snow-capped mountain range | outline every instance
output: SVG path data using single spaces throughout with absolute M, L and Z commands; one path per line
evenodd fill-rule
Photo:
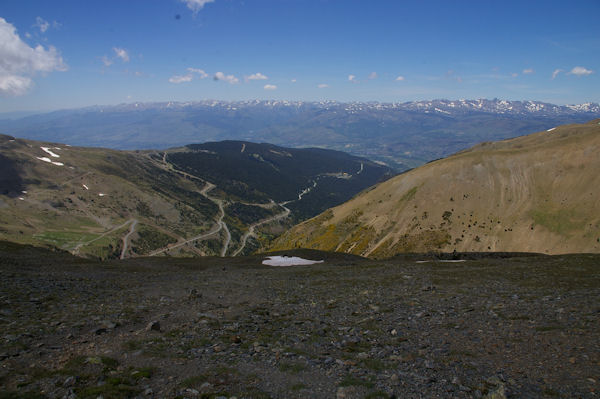
M 290 147 L 317 147 L 340 150 L 381 162 L 401 170 L 460 151 L 483 141 L 500 140 L 546 130 L 560 125 L 587 122 L 600 116 L 600 106 L 595 103 L 572 105 L 558 105 L 533 101 L 511 101 L 494 99 L 462 100 L 439 100 L 397 103 L 320 101 L 314 102 L 271 100 L 230 101 L 207 100 L 191 102 L 167 102 L 133 103 L 110 106 L 95 106 L 28 116 L 20 119 L 0 120 L 0 133 L 42 141 L 60 142 L 73 145 L 106 147 L 118 149 L 161 149 L 211 141 L 238 140 L 273 144 Z
M 600 114 L 600 105 L 596 103 L 587 103 L 567 105 L 559 105 L 536 101 L 514 101 L 494 99 L 479 99 L 473 100 L 461 99 L 457 100 L 438 99 L 397 103 L 361 102 L 318 101 L 313 102 L 278 100 L 257 100 L 235 101 L 207 100 L 188 102 L 163 102 L 129 103 L 112 106 L 95 106 L 78 109 L 82 111 L 120 111 L 163 109 L 184 109 L 205 108 L 222 109 L 230 111 L 235 111 L 245 108 L 263 107 L 268 108 L 289 108 L 302 109 L 319 108 L 327 110 L 342 110 L 352 113 L 364 111 L 388 111 L 399 110 L 452 115 L 459 115 L 469 112 L 478 112 L 496 114 L 505 114 L 524 115 L 531 114 L 539 116 L 570 115 L 583 113 Z

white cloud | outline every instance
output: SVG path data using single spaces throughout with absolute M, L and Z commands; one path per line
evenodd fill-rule
M 47 50 L 43 46 L 39 45 L 34 48 L 23 42 L 17 33 L 15 27 L 4 19 L 0 17 L 0 94 L 12 96 L 24 95 L 33 85 L 32 76 L 39 72 L 65 71 L 69 69 L 56 49 L 50 45 Z
M 524 74 L 533 74 L 534 72 L 535 71 L 531 68 L 526 68 L 528 69 L 525 69 L 521 72 Z
M 327 88 L 330 86 L 327 84 L 318 84 L 317 87 L 320 89 Z
M 561 69 L 557 69 L 553 71 L 552 75 L 552 79 L 555 79 L 561 72 L 565 72 Z
M 169 77 L 169 82 L 172 83 L 177 84 L 189 82 L 193 79 L 193 75 L 192 74 L 188 74 L 186 75 L 175 75 L 170 78 Z
M 513 77 L 517 77 L 518 75 L 518 73 L 512 73 L 511 76 Z
M 41 33 L 45 33 L 48 29 L 50 27 L 50 23 L 42 18 L 38 16 L 37 18 L 36 16 L 36 23 L 32 26 L 39 28 L 39 29 Z
M 348 76 L 348 81 L 355 83 L 357 82 L 356 80 L 356 76 L 351 74 L 349 75 Z
M 266 80 L 269 78 L 261 73 L 256 73 L 247 77 L 247 80 Z
M 121 58 L 123 62 L 129 62 L 130 58 L 128 53 L 125 49 L 117 47 L 113 47 L 113 49 L 116 55 L 116 57 Z
M 569 73 L 570 74 L 578 76 L 586 76 L 591 74 L 595 71 L 590 70 L 580 66 L 577 66 L 573 68 Z
M 216 81 L 220 80 L 225 81 L 231 84 L 234 84 L 239 83 L 239 79 L 237 78 L 233 75 L 226 75 L 222 72 L 218 72 L 214 75 L 213 79 Z
M 114 61 L 106 56 L 101 57 L 101 60 L 106 67 L 108 67 L 112 65 Z
M 293 83 L 296 83 L 297 81 L 297 79 L 293 78 L 295 79 L 291 79 L 292 84 Z
M 370 79 L 374 79 L 378 78 L 378 76 L 377 72 L 372 72 L 369 76 L 368 78 Z
M 214 2 L 214 0 L 180 0 L 185 3 L 190 10 L 192 10 L 194 14 L 196 14 L 203 8 L 205 4 Z
M 404 76 L 399 76 L 394 80 L 399 81 L 403 81 L 405 80 Z
M 195 68 L 187 68 L 188 72 L 198 75 L 198 78 L 203 79 L 208 77 L 208 75 L 204 70 Z
M 276 90 L 277 88 L 277 86 L 275 85 L 267 84 L 264 86 L 264 90 Z

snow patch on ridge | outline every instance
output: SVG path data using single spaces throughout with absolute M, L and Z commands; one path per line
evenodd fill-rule
M 289 266 L 304 265 L 308 265 L 320 263 L 325 262 L 322 260 L 310 260 L 298 257 L 276 256 L 269 256 L 267 260 L 263 260 L 262 264 L 272 266 Z

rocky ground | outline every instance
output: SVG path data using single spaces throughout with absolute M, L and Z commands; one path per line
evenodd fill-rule
M 143 258 L 101 263 L 75 258 L 65 254 L 0 242 L 0 398 L 271 398 L 471 398 L 596 397 L 600 387 L 600 255 L 489 257 L 472 257 L 463 262 L 444 262 L 431 256 L 405 256 L 382 262 L 335 254 L 295 251 L 294 255 L 326 260 L 322 264 L 283 268 L 261 266 L 262 257 L 185 259 Z

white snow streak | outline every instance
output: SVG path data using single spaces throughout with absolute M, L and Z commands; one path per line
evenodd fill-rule
M 289 266 L 304 265 L 308 265 L 322 263 L 325 261 L 321 260 L 316 261 L 314 260 L 309 260 L 302 258 L 298 257 L 276 256 L 270 256 L 267 260 L 263 260 L 262 264 L 272 266 Z
M 47 153 L 51 156 L 55 158 L 59 158 L 61 157 L 57 154 L 51 151 L 49 147 L 40 147 L 43 151 Z M 59 148 L 55 148 L 53 149 L 57 149 Z

